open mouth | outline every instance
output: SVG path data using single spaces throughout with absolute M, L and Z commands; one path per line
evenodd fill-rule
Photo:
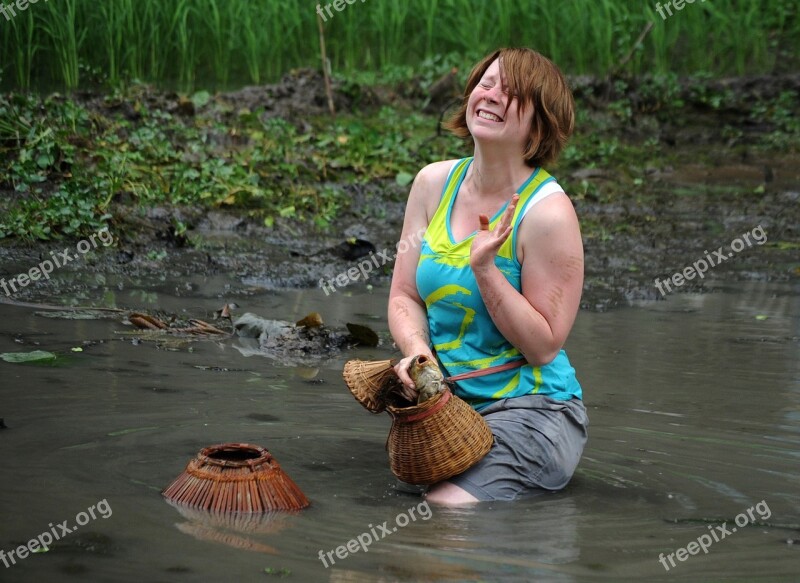
M 495 114 L 488 111 L 482 109 L 478 109 L 476 113 L 477 117 L 490 121 L 497 122 L 503 122 L 503 119 L 499 116 Z

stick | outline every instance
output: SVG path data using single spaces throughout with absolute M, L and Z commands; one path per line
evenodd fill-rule
M 56 311 L 99 311 L 117 313 L 126 313 L 130 311 L 125 309 L 98 307 L 82 306 L 62 306 L 25 302 L 14 300 L 10 298 L 4 298 L 0 296 L 0 304 L 6 304 L 14 306 L 43 310 Z
M 609 76 L 615 75 L 621 68 L 625 66 L 632 57 L 635 51 L 652 29 L 654 25 L 652 21 L 649 21 L 646 25 L 635 42 L 627 55 L 610 71 Z
M 324 34 L 324 30 L 321 17 L 317 13 L 317 18 L 319 34 L 320 45 L 322 65 L 326 92 L 329 109 L 332 116 L 335 116 L 335 110 L 330 79 L 328 63 L 326 52 Z

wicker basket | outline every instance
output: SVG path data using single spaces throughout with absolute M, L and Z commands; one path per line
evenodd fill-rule
M 402 481 L 413 484 L 429 485 L 445 480 L 468 469 L 487 454 L 493 443 L 493 436 L 488 425 L 480 414 L 446 388 L 443 392 L 419 405 L 401 408 L 388 405 L 387 410 L 394 420 L 387 441 L 391 471 Z
M 256 513 L 302 509 L 310 505 L 309 500 L 282 469 L 269 451 L 260 446 L 237 443 L 229 443 L 204 448 L 187 465 L 185 471 L 162 493 L 167 499 L 176 503 L 217 513 L 235 512 Z
M 350 391 L 359 403 L 373 413 L 379 413 L 385 410 L 387 406 L 387 400 L 398 386 L 400 382 L 393 368 L 397 361 L 393 360 L 365 361 L 356 359 L 348 361 L 345 365 L 343 371 L 343 377 Z

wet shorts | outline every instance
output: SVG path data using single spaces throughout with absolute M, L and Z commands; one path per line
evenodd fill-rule
M 582 400 L 559 401 L 540 395 L 527 395 L 520 397 L 500 400 L 480 411 L 494 434 L 494 443 L 488 454 L 468 470 L 447 480 L 482 501 L 499 500 L 512 500 L 529 493 L 560 490 L 569 482 L 576 468 L 586 442 L 588 420 Z

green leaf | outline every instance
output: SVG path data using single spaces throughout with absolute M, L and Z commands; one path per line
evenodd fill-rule
M 53 163 L 53 157 L 47 154 L 40 154 L 37 158 L 36 164 L 42 169 L 46 169 L 48 167 Z
M 191 100 L 196 108 L 200 108 L 206 105 L 210 100 L 211 96 L 208 91 L 203 90 L 199 91 L 192 95 Z
M 406 186 L 412 182 L 414 178 L 412 174 L 405 172 L 399 172 L 396 176 L 395 180 L 398 185 L 402 186 Z
M 18 352 L 16 353 L 4 353 L 0 354 L 0 359 L 10 363 L 20 363 L 33 362 L 47 360 L 53 360 L 57 358 L 55 354 L 50 352 L 37 350 L 29 353 Z

